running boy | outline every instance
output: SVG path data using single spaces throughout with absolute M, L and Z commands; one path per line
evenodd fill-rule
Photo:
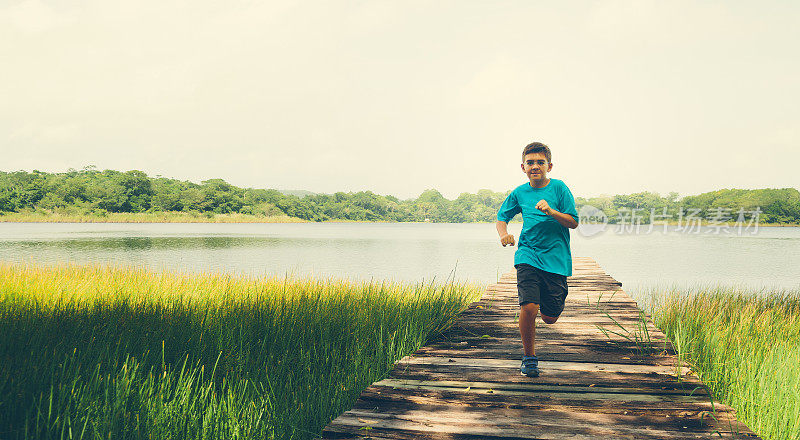
M 562 312 L 568 291 L 566 278 L 572 274 L 572 265 L 569 230 L 578 227 L 578 217 L 573 196 L 563 181 L 546 177 L 553 167 L 550 148 L 542 143 L 534 142 L 523 148 L 521 168 L 530 181 L 515 188 L 504 201 L 498 212 L 496 226 L 502 246 L 515 244 L 514 236 L 508 233 L 507 224 L 517 213 L 522 213 L 523 225 L 514 259 L 517 276 L 517 282 L 520 310 L 519 327 L 524 353 L 522 359 L 521 374 L 531 377 L 539 376 L 538 360 L 535 354 L 535 324 L 537 315 L 541 309 L 542 320 L 549 325 L 555 323 Z

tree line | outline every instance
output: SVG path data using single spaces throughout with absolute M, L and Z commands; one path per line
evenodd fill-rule
M 463 193 L 453 200 L 448 199 L 435 189 L 424 190 L 417 198 L 402 200 L 390 195 L 383 196 L 367 191 L 327 194 L 313 194 L 302 197 L 272 189 L 239 188 L 220 179 L 211 179 L 196 183 L 161 177 L 150 177 L 144 172 L 135 170 L 124 172 L 109 170 L 100 171 L 90 166 L 80 170 L 69 170 L 63 173 L 32 171 L 0 172 L 0 214 L 9 212 L 56 213 L 87 215 L 102 215 L 110 213 L 179 212 L 211 215 L 235 213 L 264 217 L 284 215 L 310 221 L 338 220 L 408 222 L 493 222 L 499 207 L 508 193 L 480 190 L 475 193 Z M 590 205 L 603 211 L 611 224 L 638 215 L 643 223 L 648 223 L 654 213 L 667 214 L 673 222 L 690 211 L 706 216 L 711 212 L 728 212 L 734 216 L 739 210 L 758 211 L 762 222 L 800 224 L 800 192 L 795 188 L 750 190 L 726 189 L 680 198 L 673 192 L 664 196 L 651 192 L 588 198 L 576 197 L 576 207 Z

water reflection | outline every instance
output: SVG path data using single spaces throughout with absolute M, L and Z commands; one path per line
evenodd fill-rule
M 195 249 L 218 249 L 242 247 L 258 247 L 275 245 L 284 240 L 270 237 L 198 236 L 200 237 L 147 237 L 89 238 L 54 240 L 0 241 L 0 250 L 20 248 L 56 248 L 87 251 L 98 250 L 132 250 Z
M 450 278 L 455 271 L 455 279 L 485 283 L 496 281 L 500 274 L 513 270 L 514 249 L 500 247 L 492 224 L 358 224 L 354 223 L 294 224 L 0 224 L 0 261 L 48 263 L 86 263 L 145 266 L 150 268 L 189 271 L 216 271 L 257 275 L 283 275 L 288 273 L 326 277 L 417 281 Z M 646 283 L 715 283 L 798 287 L 800 254 L 800 228 L 761 228 L 756 235 L 683 234 L 674 232 L 635 235 L 607 232 L 590 237 L 571 233 L 573 256 L 589 256 L 598 261 L 608 273 L 624 283 L 626 288 Z M 512 223 L 509 228 L 517 235 L 522 225 Z

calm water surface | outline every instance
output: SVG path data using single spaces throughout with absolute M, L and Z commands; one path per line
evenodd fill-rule
M 253 275 L 281 275 L 288 274 L 359 279 L 382 279 L 412 281 L 442 280 L 453 276 L 461 281 L 494 282 L 500 274 L 513 269 L 513 249 L 500 247 L 493 224 L 327 223 L 287 224 L 82 224 L 0 223 L 0 262 L 93 263 L 144 266 L 154 269 L 168 269 L 194 272 L 214 271 Z M 709 229 L 689 234 L 671 228 L 665 235 L 662 227 L 650 232 L 617 234 L 613 228 L 588 238 L 576 230 L 571 233 L 573 256 L 590 256 L 628 289 L 643 285 L 711 283 L 736 284 L 758 287 L 799 288 L 800 282 L 800 227 L 759 228 L 755 234 L 717 233 Z M 510 230 L 517 235 L 522 225 L 511 223 Z

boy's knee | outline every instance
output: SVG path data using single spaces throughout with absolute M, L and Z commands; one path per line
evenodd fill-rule
M 541 316 L 543 321 L 547 324 L 554 324 L 558 319 L 558 317 L 552 317 L 542 314 Z
M 539 305 L 534 303 L 525 303 L 520 306 L 521 313 L 536 315 L 538 313 L 539 309 Z

